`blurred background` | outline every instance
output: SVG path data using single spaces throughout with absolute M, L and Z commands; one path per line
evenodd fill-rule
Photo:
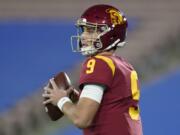
M 66 71 L 72 80 L 73 84 L 77 84 L 81 63 L 83 58 L 80 54 L 72 53 L 70 45 L 70 36 L 77 33 L 74 24 L 77 19 L 85 9 L 95 4 L 109 4 L 118 8 L 124 12 L 129 21 L 127 44 L 124 48 L 118 50 L 117 53 L 132 63 L 138 72 L 141 85 L 141 97 L 140 104 L 144 135 L 180 135 L 180 129 L 180 73 L 180 0 L 135 0 L 131 1 L 127 0 L 115 0 L 110 2 L 99 0 L 75 0 L 77 1 L 69 0 L 0 0 L 0 89 L 1 93 L 0 98 L 0 135 L 81 135 L 81 131 L 73 126 L 70 121 L 65 118 L 53 123 L 47 116 L 43 108 L 41 95 L 42 88 L 51 77 L 61 71 Z

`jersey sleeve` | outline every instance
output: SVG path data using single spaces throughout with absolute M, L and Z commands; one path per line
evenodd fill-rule
M 108 57 L 104 56 L 97 56 L 89 58 L 83 63 L 81 73 L 80 75 L 79 86 L 81 90 L 85 84 L 93 84 L 104 85 L 106 87 L 110 87 L 112 83 L 114 75 L 115 70 L 115 66 L 113 61 Z

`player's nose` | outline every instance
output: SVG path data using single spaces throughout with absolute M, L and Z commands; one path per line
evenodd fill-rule
M 91 35 L 87 33 L 85 33 L 81 35 L 81 41 L 82 43 L 86 43 L 91 41 Z

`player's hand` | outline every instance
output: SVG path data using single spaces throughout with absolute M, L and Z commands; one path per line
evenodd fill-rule
M 70 87 L 70 88 L 66 90 L 62 89 L 59 89 L 54 80 L 54 78 L 52 78 L 49 83 L 52 85 L 52 88 L 47 87 L 49 86 L 48 84 L 45 88 L 44 86 L 44 93 L 41 95 L 45 98 L 46 98 L 48 99 L 44 101 L 43 104 L 53 103 L 51 104 L 56 105 L 57 105 L 57 102 L 63 97 L 68 97 L 69 95 L 73 90 L 74 89 Z

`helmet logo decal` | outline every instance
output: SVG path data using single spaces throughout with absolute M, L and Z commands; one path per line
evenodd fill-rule
M 119 13 L 120 12 L 112 8 L 108 9 L 105 11 L 110 14 L 111 22 L 113 25 L 122 24 L 124 20 L 123 21 L 123 16 Z

